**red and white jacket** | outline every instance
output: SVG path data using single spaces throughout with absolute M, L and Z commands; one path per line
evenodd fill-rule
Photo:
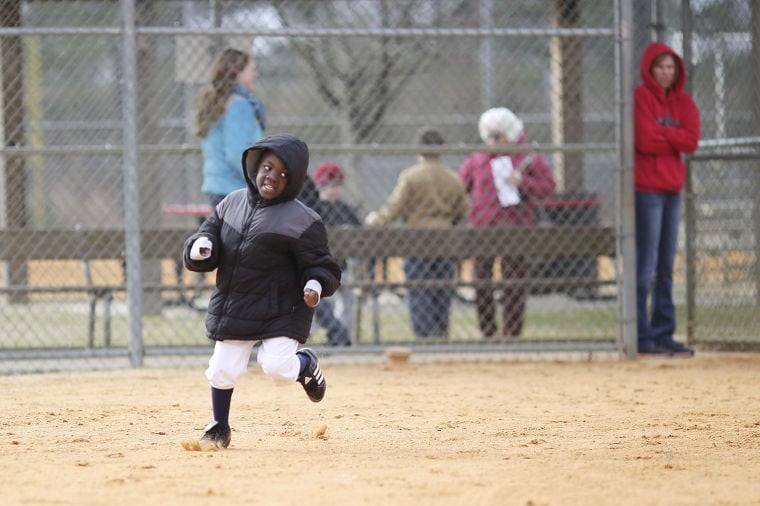
M 540 200 L 553 194 L 556 184 L 550 167 L 543 157 L 525 152 L 510 154 L 514 168 L 520 168 L 523 177 L 519 189 L 521 200 L 517 206 L 501 207 L 490 164 L 492 159 L 503 155 L 493 153 L 477 152 L 469 155 L 459 167 L 460 179 L 471 199 L 469 225 L 477 227 L 502 226 L 525 226 L 535 222 L 535 210 Z M 525 144 L 527 149 L 527 142 L 523 133 L 517 144 Z

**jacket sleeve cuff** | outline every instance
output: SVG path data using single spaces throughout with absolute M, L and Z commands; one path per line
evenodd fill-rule
M 304 288 L 304 290 L 309 289 L 313 290 L 321 297 L 322 290 L 322 286 L 319 281 L 315 279 L 310 279 L 306 284 Z

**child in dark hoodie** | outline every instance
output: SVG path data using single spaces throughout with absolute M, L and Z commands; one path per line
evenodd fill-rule
M 254 345 L 261 342 L 256 358 L 263 371 L 279 383 L 300 382 L 312 402 L 320 402 L 325 394 L 326 383 L 314 352 L 307 348 L 298 349 L 308 338 L 315 308 L 321 297 L 331 296 L 340 285 L 341 268 L 330 254 L 326 231 L 319 215 L 296 198 L 301 190 L 307 173 L 309 154 L 307 144 L 291 134 L 276 134 L 261 139 L 243 153 L 242 162 L 247 188 L 232 192 L 216 206 L 213 213 L 185 243 L 183 257 L 186 268 L 199 272 L 217 270 L 216 285 L 210 300 L 206 320 L 207 337 L 217 342 L 205 374 L 211 386 L 214 420 L 206 426 L 199 448 L 226 448 L 230 442 L 229 413 L 232 393 L 238 379 L 245 371 Z

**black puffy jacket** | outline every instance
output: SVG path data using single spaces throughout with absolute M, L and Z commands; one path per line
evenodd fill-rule
M 308 339 L 314 310 L 308 307 L 303 300 L 303 290 L 307 280 L 316 279 L 322 286 L 322 298 L 332 295 L 339 287 L 341 270 L 329 252 L 326 230 L 318 214 L 295 198 L 301 190 L 308 166 L 308 146 L 292 134 L 276 134 L 261 139 L 243 153 L 242 162 L 248 188 L 230 193 L 215 209 L 213 213 L 185 243 L 183 256 L 185 265 L 191 271 L 206 272 L 217 269 L 216 286 L 211 296 L 206 319 L 207 336 L 214 340 L 257 340 L 286 335 L 303 343 Z M 262 200 L 255 185 L 255 174 L 263 151 L 271 151 L 284 162 L 289 172 L 289 180 L 285 190 L 276 200 Z M 190 250 L 194 241 L 203 235 L 213 242 L 212 257 L 201 261 L 190 260 Z

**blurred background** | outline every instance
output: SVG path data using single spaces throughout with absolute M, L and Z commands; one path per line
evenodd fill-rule
M 730 348 L 756 346 L 760 339 L 757 305 L 758 170 L 760 7 L 750 0 L 530 0 L 505 2 L 494 0 L 160 0 L 6 0 L 0 3 L 1 115 L 0 192 L 0 370 L 18 371 L 67 368 L 76 359 L 86 367 L 141 365 L 152 358 L 179 365 L 208 355 L 202 313 L 213 279 L 177 270 L 183 242 L 203 218 L 202 161 L 193 125 L 198 97 L 215 55 L 227 46 L 252 53 L 260 76 L 254 91 L 268 109 L 267 133 L 289 131 L 304 139 L 311 149 L 310 173 L 323 161 L 334 160 L 346 173 L 344 197 L 361 218 L 384 205 L 402 170 L 416 163 L 415 131 L 425 123 L 437 127 L 445 139 L 444 162 L 455 171 L 469 153 L 482 148 L 477 126 L 479 115 L 489 107 L 507 106 L 523 120 L 531 151 L 547 159 L 557 184 L 556 195 L 538 205 L 538 226 L 588 225 L 616 239 L 614 251 L 559 242 L 547 245 L 556 255 L 531 258 L 533 284 L 522 339 L 484 343 L 477 328 L 467 259 L 460 261 L 449 337 L 419 344 L 411 334 L 400 256 L 351 258 L 347 302 L 335 301 L 351 331 L 353 346 L 328 351 L 341 354 L 401 343 L 443 351 L 624 351 L 622 271 L 632 259 L 623 257 L 625 198 L 633 189 L 625 185 L 625 153 L 631 150 L 624 92 L 639 83 L 638 60 L 648 42 L 660 39 L 686 57 L 690 90 L 701 112 L 702 142 L 691 159 L 676 277 L 680 337 L 694 345 Z M 426 246 L 417 235 L 392 236 L 414 252 Z M 361 250 L 349 233 L 343 233 L 335 251 Z M 325 343 L 324 329 L 314 326 L 314 345 Z

